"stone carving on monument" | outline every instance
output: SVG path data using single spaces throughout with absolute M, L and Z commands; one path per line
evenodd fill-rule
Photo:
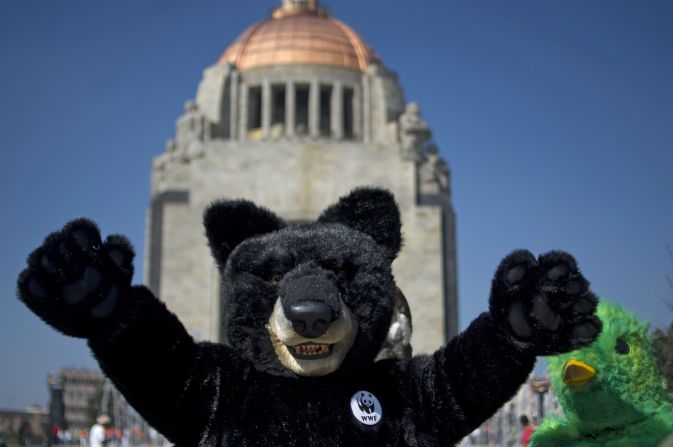
M 419 168 L 420 190 L 421 194 L 450 194 L 450 170 L 447 163 L 443 160 L 439 154 L 439 150 L 435 144 L 428 144 L 424 159 Z
M 210 140 L 210 127 L 206 119 L 198 109 L 197 103 L 189 99 L 184 106 L 184 112 L 176 121 L 176 126 L 175 139 L 170 139 L 166 141 L 165 147 L 166 151 L 154 160 L 154 170 L 163 177 L 166 173 L 169 167 L 177 163 L 182 164 L 188 164 L 191 160 L 203 157 L 205 153 L 203 142 Z
M 177 151 L 180 155 L 184 162 L 194 158 L 200 158 L 203 154 L 203 148 L 201 143 L 210 139 L 209 126 L 205 117 L 199 111 L 196 102 L 189 100 L 184 104 L 184 113 L 176 120 L 176 137 L 175 142 Z
M 405 112 L 399 117 L 400 130 L 401 155 L 403 159 L 412 160 L 420 163 L 423 159 L 423 150 L 425 143 L 431 136 L 431 132 L 429 126 L 420 116 L 420 109 L 417 103 L 411 102 L 406 105 Z
M 157 176 L 157 180 L 165 180 L 166 174 L 169 167 L 171 165 L 175 162 L 177 158 L 176 154 L 177 150 L 177 147 L 174 139 L 168 139 L 165 144 L 165 152 L 159 155 L 154 159 L 153 164 L 153 173 Z

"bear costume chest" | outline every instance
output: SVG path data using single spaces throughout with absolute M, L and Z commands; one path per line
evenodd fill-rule
M 221 405 L 218 418 L 212 420 L 213 426 L 208 431 L 219 437 L 212 445 L 229 446 L 340 446 L 409 445 L 403 440 L 401 427 L 405 425 L 404 404 L 405 397 L 400 394 L 390 394 L 390 379 L 371 370 L 346 378 L 290 379 L 259 375 L 237 393 L 236 404 L 231 401 L 234 396 L 230 395 Z M 406 417 L 408 426 L 413 424 L 411 417 Z

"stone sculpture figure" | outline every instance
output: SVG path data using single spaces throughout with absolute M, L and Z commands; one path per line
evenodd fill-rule
M 424 143 L 430 138 L 431 134 L 429 126 L 420 116 L 420 110 L 417 103 L 412 102 L 407 104 L 405 111 L 399 118 L 400 132 L 401 154 L 403 158 L 408 159 L 415 160 L 420 162 L 422 160 Z
M 450 171 L 447 163 L 440 157 L 438 149 L 435 144 L 430 144 L 426 151 L 425 159 L 419 169 L 420 185 L 422 194 L 436 194 L 441 193 L 446 194 L 450 193 Z

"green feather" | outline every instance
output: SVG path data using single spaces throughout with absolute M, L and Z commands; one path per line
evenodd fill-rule
M 564 412 L 564 418 L 547 418 L 536 429 L 531 441 L 531 447 L 558 446 L 603 446 L 607 447 L 628 446 L 655 446 L 669 434 L 673 432 L 673 406 L 667 393 L 665 380 L 658 372 L 649 333 L 649 324 L 640 322 L 634 315 L 612 302 L 600 300 L 596 313 L 603 323 L 603 330 L 594 343 L 578 350 L 548 358 L 548 369 L 554 391 Z M 575 387 L 565 384 L 563 380 L 565 364 L 572 359 L 576 359 L 589 365 L 596 369 L 596 374 L 588 383 Z M 629 346 L 629 353 L 619 353 L 616 347 L 619 342 L 623 352 L 624 342 Z

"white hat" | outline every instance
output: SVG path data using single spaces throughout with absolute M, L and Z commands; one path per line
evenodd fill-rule
M 102 425 L 109 424 L 111 420 L 110 420 L 109 416 L 105 415 L 106 414 L 102 414 L 97 417 L 97 423 Z

